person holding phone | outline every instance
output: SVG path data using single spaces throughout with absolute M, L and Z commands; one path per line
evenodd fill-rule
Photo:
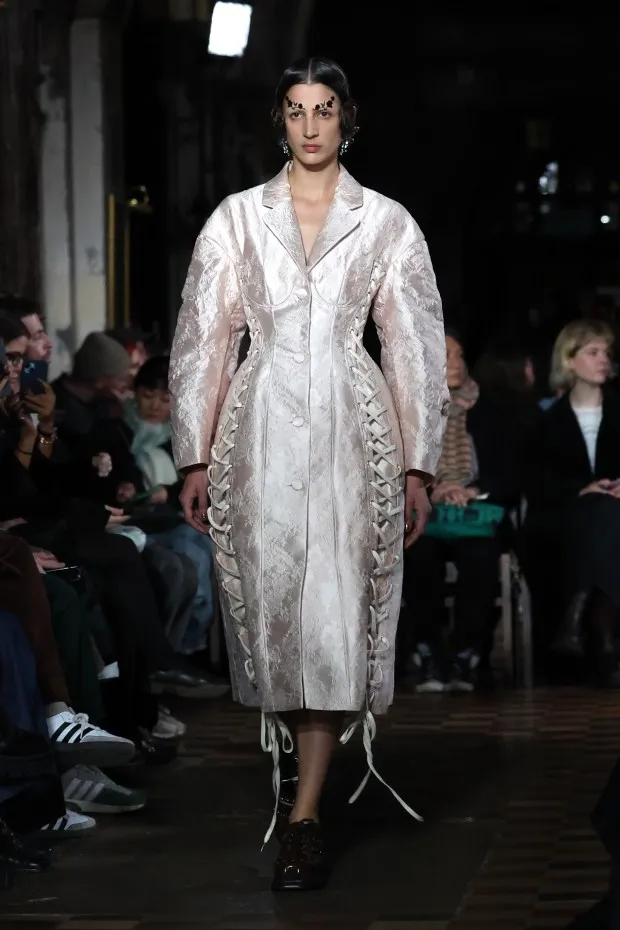
M 23 387 L 22 377 L 28 342 L 27 332 L 17 319 L 7 314 L 0 314 L 0 335 L 4 341 L 6 361 L 11 395 L 5 400 L 4 409 L 11 416 L 18 427 L 19 437 L 15 454 L 24 467 L 29 468 L 30 462 L 36 451 L 48 458 L 52 455 L 57 434 L 55 424 L 55 394 L 48 383 L 33 379 Z
M 138 687 L 163 687 L 191 697 L 211 697 L 222 690 L 175 654 L 165 634 L 162 614 L 149 571 L 157 572 L 162 563 L 153 566 L 138 550 L 132 541 L 106 532 L 111 527 L 126 524 L 130 517 L 117 505 L 107 505 L 83 496 L 79 475 L 84 463 L 74 461 L 54 436 L 44 436 L 40 425 L 34 430 L 34 412 L 48 425 L 54 409 L 53 394 L 21 394 L 19 379 L 22 371 L 26 337 L 22 326 L 14 317 L 0 312 L 0 336 L 8 347 L 9 379 L 12 394 L 0 412 L 0 432 L 3 448 L 0 457 L 0 480 L 8 492 L 2 496 L 0 520 L 21 521 L 12 531 L 36 546 L 53 551 L 60 561 L 83 566 L 94 580 L 101 595 L 105 614 L 117 638 L 122 667 L 129 673 L 123 678 L 124 702 L 137 714 L 147 713 L 135 722 L 149 729 L 155 723 L 142 695 L 139 707 L 134 698 Z M 136 652 L 141 656 L 139 683 L 134 677 Z M 178 556 L 168 553 L 177 565 Z M 136 742 L 142 742 L 135 729 Z
M 137 373 L 134 383 L 135 397 L 126 399 L 123 408 L 123 419 L 101 421 L 90 435 L 91 451 L 103 450 L 114 464 L 108 478 L 98 483 L 107 502 L 119 503 L 132 514 L 132 523 L 145 528 L 150 543 L 163 546 L 190 560 L 196 568 L 198 583 L 190 622 L 183 635 L 179 649 L 187 655 L 206 649 L 208 631 L 213 615 L 212 571 L 213 567 L 211 540 L 184 522 L 180 512 L 179 494 L 182 484 L 172 458 L 170 416 L 170 400 L 168 392 L 169 359 L 165 356 L 157 356 L 148 360 Z

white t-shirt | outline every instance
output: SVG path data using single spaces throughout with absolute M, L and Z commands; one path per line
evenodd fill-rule
M 591 467 L 593 472 L 595 468 L 596 448 L 598 435 L 602 418 L 602 406 L 596 407 L 572 407 L 580 427 L 586 446 Z

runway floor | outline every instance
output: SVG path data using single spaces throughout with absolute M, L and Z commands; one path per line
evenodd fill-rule
M 422 826 L 410 819 L 382 786 L 372 779 L 358 803 L 350 807 L 346 800 L 365 772 L 361 741 L 355 740 L 337 756 L 323 814 L 336 860 L 331 885 L 321 893 L 274 896 L 269 889 L 276 840 L 261 853 L 262 837 L 271 816 L 269 760 L 259 750 L 259 716 L 228 702 L 175 704 L 175 710 L 190 726 L 179 760 L 166 768 L 131 773 L 150 790 L 150 804 L 141 813 L 99 819 L 99 830 L 86 840 L 64 843 L 57 853 L 55 870 L 45 875 L 20 876 L 15 888 L 0 898 L 0 930 L 219 930 L 550 930 L 563 927 L 605 893 L 608 875 L 606 854 L 590 827 L 589 814 L 620 752 L 620 700 L 617 694 L 579 689 L 538 690 L 531 696 L 509 691 L 463 698 L 399 693 L 391 716 L 381 723 L 375 754 L 380 773 L 426 818 Z

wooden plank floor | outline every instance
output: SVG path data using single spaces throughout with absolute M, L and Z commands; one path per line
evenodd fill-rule
M 399 693 L 392 715 L 381 723 L 375 759 L 381 773 L 426 819 L 422 826 L 407 817 L 385 789 L 372 780 L 356 805 L 345 803 L 365 771 L 360 742 L 345 748 L 337 760 L 327 793 L 324 817 L 337 861 L 331 883 L 322 893 L 274 897 L 269 890 L 275 843 L 261 853 L 262 835 L 270 818 L 269 764 L 258 749 L 258 716 L 226 701 L 205 704 L 177 704 L 174 710 L 190 724 L 180 760 L 166 769 L 126 772 L 126 778 L 146 784 L 151 798 L 146 810 L 133 816 L 100 818 L 98 833 L 85 840 L 62 844 L 54 871 L 44 876 L 21 876 L 14 889 L 0 898 L 0 928 L 75 930 L 360 930 L 558 930 L 601 897 L 606 888 L 608 867 L 605 852 L 592 831 L 588 817 L 616 760 L 620 744 L 620 702 L 615 694 L 575 688 L 521 693 L 509 692 L 460 698 Z

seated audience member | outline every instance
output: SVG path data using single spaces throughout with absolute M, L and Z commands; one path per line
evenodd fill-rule
M 150 540 L 190 559 L 195 566 L 198 582 L 191 624 L 178 647 L 180 652 L 190 654 L 206 648 L 206 639 L 213 612 L 211 579 L 213 563 L 210 539 L 184 522 L 178 498 L 182 484 L 172 458 L 168 381 L 169 359 L 165 355 L 150 359 L 139 371 L 134 382 L 135 396 L 124 401 L 122 419 L 99 421 L 90 438 L 92 448 L 108 454 L 113 464 L 110 474 L 98 484 L 104 494 L 104 502 L 113 505 L 132 503 L 138 495 L 147 497 L 142 510 L 142 523 L 136 512 L 131 521 L 148 530 Z
M 211 681 L 176 658 L 166 639 L 160 619 L 160 609 L 140 554 L 132 541 L 106 532 L 110 525 L 122 524 L 128 518 L 98 503 L 71 496 L 71 470 L 67 473 L 66 464 L 55 460 L 57 438 L 53 418 L 55 397 L 48 391 L 35 395 L 20 393 L 20 378 L 26 338 L 17 321 L 0 314 L 0 337 L 4 338 L 9 355 L 11 383 L 16 392 L 7 405 L 2 419 L 4 450 L 0 463 L 0 476 L 4 487 L 11 488 L 11 496 L 4 496 L 0 505 L 0 520 L 21 520 L 21 525 L 12 530 L 34 545 L 53 551 L 63 562 L 84 566 L 97 583 L 102 604 L 116 636 L 124 682 L 130 689 L 143 664 L 155 687 L 197 697 L 208 697 L 222 693 L 222 685 Z M 179 561 L 179 556 L 161 548 L 158 554 L 154 547 L 143 558 L 165 555 L 167 560 Z M 35 406 L 39 411 L 39 423 L 36 428 L 30 413 Z M 141 657 L 141 665 L 135 666 L 135 656 Z
M 63 564 L 58 562 L 52 554 L 37 549 L 33 556 L 43 582 L 49 603 L 51 623 L 56 645 L 72 706 L 92 723 L 100 725 L 105 717 L 103 685 L 118 678 L 120 673 L 117 660 L 102 664 L 99 672 L 96 667 L 94 646 L 89 629 L 88 620 L 78 594 L 74 587 L 62 579 Z M 124 787 L 103 773 L 98 766 L 78 763 L 61 772 L 65 800 L 83 813 L 120 813 L 138 810 L 145 806 L 146 800 L 142 792 Z
M 521 460 L 524 464 L 524 452 L 528 448 L 533 429 L 539 423 L 540 413 L 534 386 L 535 382 L 533 364 L 529 355 L 518 345 L 511 341 L 498 340 L 490 343 L 480 355 L 473 369 L 473 377 L 480 390 L 479 402 L 474 409 L 478 413 L 486 407 L 493 407 L 502 421 L 507 418 L 511 420 L 513 442 Z
M 558 593 L 565 617 L 556 646 L 560 651 L 583 655 L 582 622 L 586 612 L 590 620 L 589 629 L 596 675 L 601 684 L 617 684 L 617 659 L 615 648 L 617 612 L 620 607 L 620 576 L 617 565 L 617 554 L 620 549 L 620 398 L 605 385 L 610 373 L 613 336 L 606 324 L 599 321 L 578 320 L 565 327 L 557 338 L 553 352 L 552 373 L 555 385 L 566 392 L 542 415 L 540 427 L 532 446 L 526 527 L 528 540 L 544 560 L 545 584 L 549 587 L 557 578 L 561 589 Z M 553 639 L 553 628 L 546 631 L 546 647 Z
M 64 375 L 54 383 L 59 417 L 58 434 L 61 441 L 68 446 L 76 463 L 81 464 L 82 474 L 76 479 L 76 467 L 69 468 L 65 458 L 61 459 L 65 476 L 74 478 L 77 490 L 85 497 L 96 498 L 101 496 L 97 486 L 110 468 L 98 472 L 89 467 L 102 459 L 102 449 L 97 449 L 92 455 L 88 455 L 88 438 L 99 423 L 113 421 L 123 413 L 121 399 L 125 396 L 129 367 L 129 355 L 119 342 L 101 333 L 92 333 L 84 342 L 76 355 L 71 376 Z M 168 545 L 166 541 L 151 539 L 148 546 L 141 551 L 151 581 L 156 589 L 158 608 L 165 628 L 175 646 L 180 642 L 193 617 L 193 607 L 199 582 L 193 563 L 186 553 Z M 130 528 L 116 525 L 114 531 L 131 538 L 135 536 Z M 222 687 L 212 684 L 219 695 Z M 194 689 L 191 694 L 198 697 L 198 692 Z
M 21 624 L 14 615 L 0 607 L 0 887 L 6 887 L 14 871 L 38 871 L 50 865 L 50 846 L 19 838 L 16 834 L 31 834 L 42 830 L 75 835 L 94 829 L 96 823 L 92 818 L 66 811 L 62 788 L 49 742 L 43 705 L 38 691 L 34 657 Z
M 129 386 L 132 391 L 135 377 L 142 366 L 146 363 L 153 353 L 152 350 L 152 339 L 138 329 L 130 327 L 125 328 L 119 328 L 106 331 L 106 335 L 115 340 L 124 347 L 130 357 L 131 363 L 129 378 Z
M 534 370 L 530 356 L 517 345 L 510 341 L 494 341 L 480 354 L 473 371 L 473 378 L 480 391 L 479 399 L 468 415 L 468 431 L 476 437 L 476 448 L 485 459 L 489 457 L 482 448 L 485 442 L 495 443 L 495 436 L 500 436 L 504 447 L 503 457 L 509 472 L 505 475 L 503 491 L 509 497 L 503 501 L 512 514 L 518 527 L 521 523 L 524 501 L 526 466 L 530 445 L 540 423 L 541 411 L 536 395 Z M 511 541 L 519 549 L 520 540 L 518 535 Z
M 56 398 L 56 408 L 60 415 L 58 427 L 60 438 L 78 458 L 81 453 L 81 441 L 90 433 L 98 419 L 121 415 L 121 400 L 126 394 L 131 368 L 130 356 L 121 344 L 103 333 L 94 332 L 87 336 L 75 355 L 71 374 L 62 374 L 52 385 Z
M 39 689 L 45 707 L 49 737 L 60 761 L 67 765 L 78 763 L 116 765 L 129 761 L 135 755 L 135 746 L 130 740 L 111 734 L 90 723 L 87 715 L 83 713 L 76 714 L 72 707 L 72 701 L 54 636 L 49 602 L 44 581 L 32 553 L 24 541 L 0 532 L 0 607 L 16 616 L 22 625 L 35 657 Z M 55 587 L 56 582 L 48 578 L 48 583 Z
M 50 364 L 52 353 L 52 342 L 46 331 L 40 313 L 40 307 L 37 303 L 26 298 L 3 294 L 0 298 L 0 312 L 13 315 L 24 327 L 27 332 L 28 340 L 25 353 L 26 360 Z
M 473 689 L 481 657 L 489 650 L 494 622 L 494 601 L 497 594 L 500 555 L 504 545 L 503 530 L 510 520 L 499 518 L 497 526 L 491 524 L 487 535 L 462 535 L 447 538 L 434 533 L 430 523 L 426 534 L 405 553 L 403 594 L 406 606 L 407 627 L 414 631 L 413 661 L 419 676 L 417 691 L 469 691 Z M 451 404 L 443 450 L 430 496 L 437 509 L 449 513 L 450 508 L 476 508 L 482 513 L 481 503 L 497 505 L 493 512 L 505 514 L 519 503 L 521 481 L 522 439 L 505 413 L 509 406 L 505 397 L 480 395 L 478 385 L 468 375 L 461 342 L 457 334 L 448 330 L 446 335 L 448 384 L 451 394 Z M 455 620 L 447 656 L 443 646 L 445 580 L 446 562 L 454 562 L 458 573 L 455 596 Z

